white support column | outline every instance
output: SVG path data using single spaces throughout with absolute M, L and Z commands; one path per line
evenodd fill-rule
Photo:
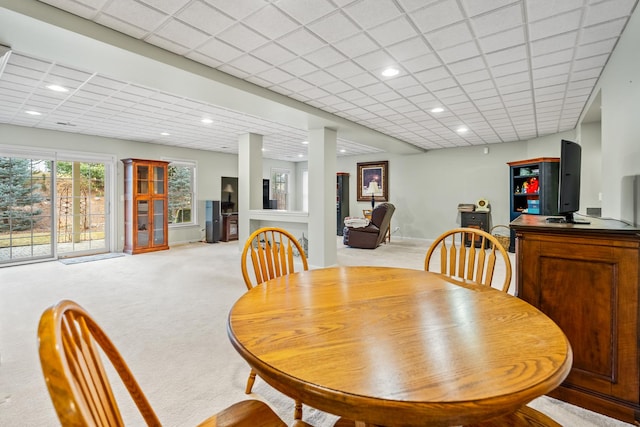
M 251 230 L 251 221 L 249 217 L 249 210 L 254 209 L 262 209 L 262 142 L 262 135 L 248 133 L 239 137 L 238 176 L 238 236 L 241 248 L 253 230 Z
M 309 130 L 308 166 L 309 176 L 309 221 L 308 225 L 309 243 L 309 264 L 315 267 L 325 267 L 337 264 L 336 201 L 336 163 L 337 131 L 326 128 Z

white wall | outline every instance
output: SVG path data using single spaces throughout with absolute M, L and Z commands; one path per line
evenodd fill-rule
M 630 221 L 633 219 L 628 217 L 633 210 L 633 198 L 626 183 L 629 178 L 640 174 L 640 117 L 639 113 L 640 103 L 640 57 L 637 46 L 640 39 L 640 14 L 637 10 L 632 16 L 609 61 L 592 95 L 594 99 L 600 90 L 602 105 L 601 113 L 602 151 L 601 169 L 602 179 L 602 216 Z

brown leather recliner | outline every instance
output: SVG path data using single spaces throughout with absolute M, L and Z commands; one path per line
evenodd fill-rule
M 395 205 L 388 203 L 382 203 L 374 208 L 371 215 L 371 220 L 368 226 L 359 228 L 344 227 L 343 234 L 343 244 L 357 248 L 374 249 L 382 243 L 386 236 L 390 225 L 391 218 L 395 210 Z

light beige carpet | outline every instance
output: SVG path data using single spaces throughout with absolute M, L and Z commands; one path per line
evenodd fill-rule
M 226 335 L 226 318 L 231 305 L 246 289 L 241 276 L 239 242 L 211 244 L 197 243 L 174 247 L 167 251 L 67 265 L 60 262 L 49 262 L 0 269 L 0 426 L 59 426 L 42 377 L 37 352 L 37 323 L 44 308 L 64 298 L 73 299 L 85 307 L 103 327 L 120 350 L 164 424 L 169 427 L 194 425 L 220 409 L 245 398 L 244 390 L 249 368 L 233 349 Z M 338 238 L 338 259 L 340 265 L 381 265 L 422 269 L 428 242 L 393 237 L 391 243 L 372 250 L 344 248 Z M 530 404 L 566 426 L 626 426 L 630 425 L 543 396 Z M 252 397 L 267 401 L 288 423 L 292 422 L 293 402 L 258 379 Z M 305 407 L 304 418 L 316 426 L 331 426 L 336 417 Z M 125 404 L 123 410 L 128 426 L 142 425 L 131 405 Z

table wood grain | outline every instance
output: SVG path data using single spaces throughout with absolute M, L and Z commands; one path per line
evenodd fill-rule
M 457 284 L 438 274 L 417 270 L 380 267 L 337 267 L 302 272 L 265 282 L 243 295 L 231 309 L 228 320 L 228 334 L 234 347 L 265 381 L 283 393 L 315 408 L 347 418 L 386 426 L 453 425 L 468 424 L 512 412 L 533 399 L 556 388 L 569 373 L 572 361 L 571 345 L 558 326 L 536 308 L 517 298 L 490 288 L 468 284 Z

